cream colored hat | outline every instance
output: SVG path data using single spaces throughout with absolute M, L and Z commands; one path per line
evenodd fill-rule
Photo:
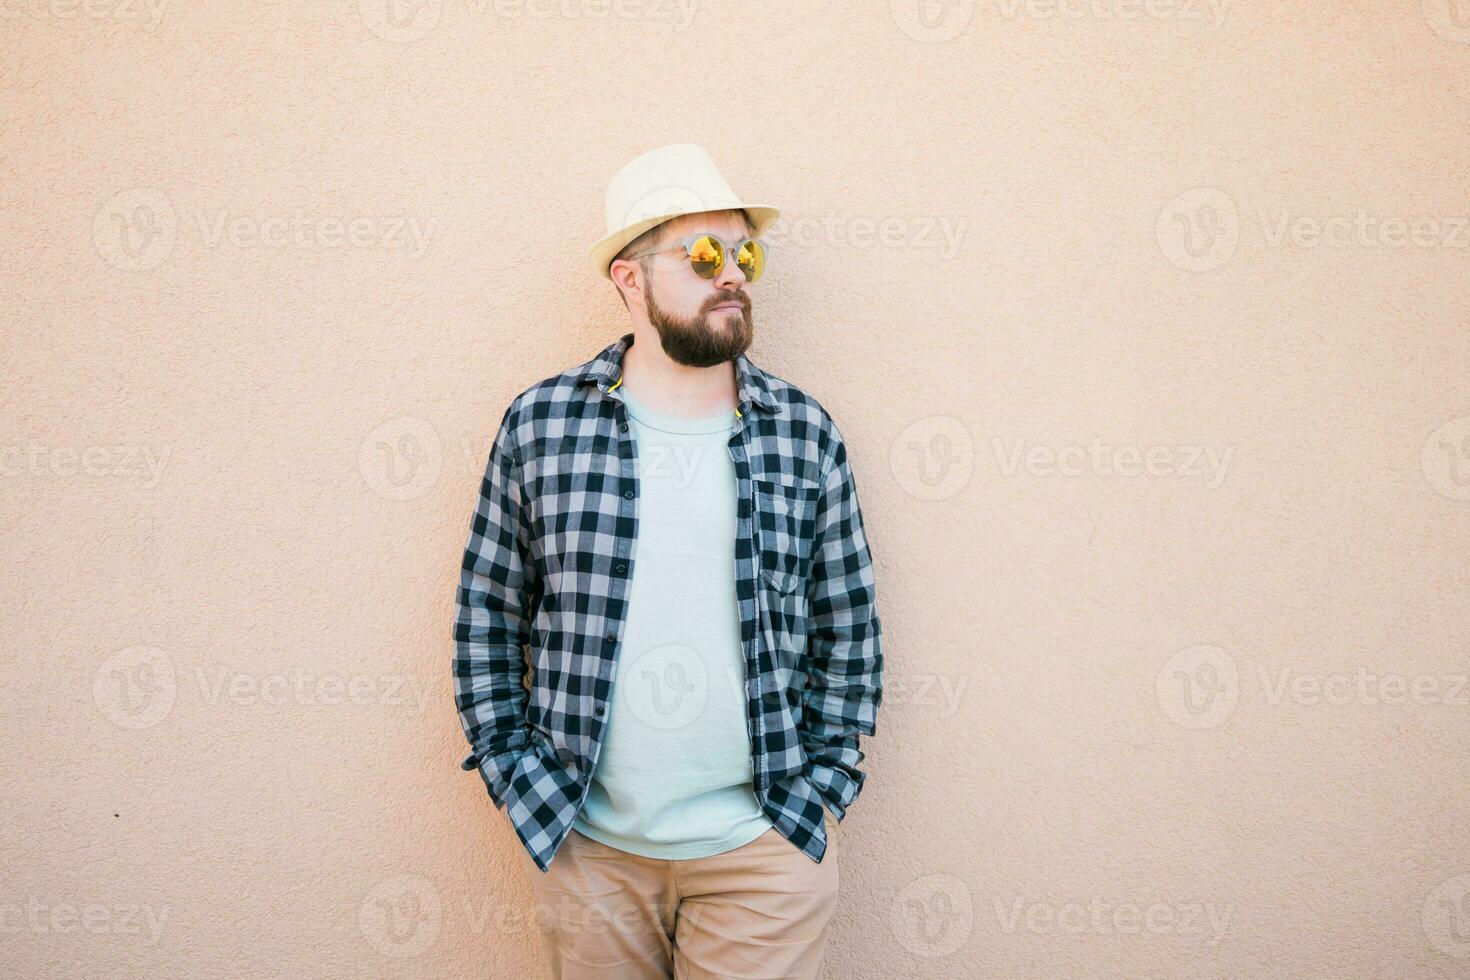
M 606 191 L 605 210 L 607 234 L 590 247 L 588 254 L 596 274 L 609 279 L 608 267 L 614 258 L 628 243 L 659 223 L 682 214 L 744 208 L 755 227 L 754 235 L 761 235 L 779 215 L 778 208 L 766 205 L 750 205 L 743 203 L 726 182 L 708 152 L 698 144 L 683 143 L 665 146 L 645 153 L 625 165 L 612 179 Z

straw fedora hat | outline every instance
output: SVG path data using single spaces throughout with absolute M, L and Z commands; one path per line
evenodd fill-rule
M 610 279 L 609 266 L 614 257 L 630 242 L 654 226 L 682 214 L 731 209 L 745 209 L 755 227 L 753 235 L 761 235 L 780 214 L 774 206 L 745 204 L 736 195 L 719 171 L 709 153 L 702 146 L 683 142 L 654 149 L 627 163 L 612 179 L 607 189 L 605 203 L 606 235 L 590 247 L 588 254 L 596 274 Z

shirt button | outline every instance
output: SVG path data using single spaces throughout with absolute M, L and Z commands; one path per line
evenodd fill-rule
M 605 636 L 605 640 L 608 644 L 612 644 L 616 642 L 616 635 L 611 633 L 610 633 Z
M 625 423 L 620 423 L 619 427 L 620 431 L 627 431 L 628 427 L 628 424 L 624 422 Z
M 615 567 L 615 571 L 619 574 L 625 573 L 627 568 L 626 564 L 622 563 L 618 563 Z
M 598 704 L 596 707 L 594 712 L 597 717 L 601 717 L 605 715 L 606 709 L 604 705 Z
M 623 497 L 631 499 L 634 495 L 633 490 L 628 489 L 623 492 Z

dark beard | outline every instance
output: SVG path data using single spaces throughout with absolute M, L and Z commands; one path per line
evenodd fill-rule
M 664 352 L 676 363 L 693 367 L 710 367 L 733 359 L 747 351 L 753 335 L 753 319 L 748 297 L 742 294 L 723 293 L 712 296 L 695 316 L 687 319 L 672 315 L 657 305 L 650 289 L 646 294 L 649 321 L 658 332 Z M 714 315 L 715 319 L 727 321 L 721 326 L 713 328 L 707 324 L 712 307 L 732 300 L 742 303 L 741 313 L 722 312 Z

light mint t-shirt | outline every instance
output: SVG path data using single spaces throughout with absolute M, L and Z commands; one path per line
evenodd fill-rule
M 572 825 L 578 832 L 614 848 L 659 859 L 689 859 L 717 854 L 751 842 L 773 826 L 755 799 L 750 741 L 746 725 L 745 672 L 736 589 L 734 547 L 737 525 L 737 479 L 727 445 L 736 420 L 734 410 L 706 419 L 683 419 L 654 412 L 618 385 L 612 393 L 625 401 L 636 444 L 640 497 L 626 631 L 620 647 L 606 731 L 584 807 Z

